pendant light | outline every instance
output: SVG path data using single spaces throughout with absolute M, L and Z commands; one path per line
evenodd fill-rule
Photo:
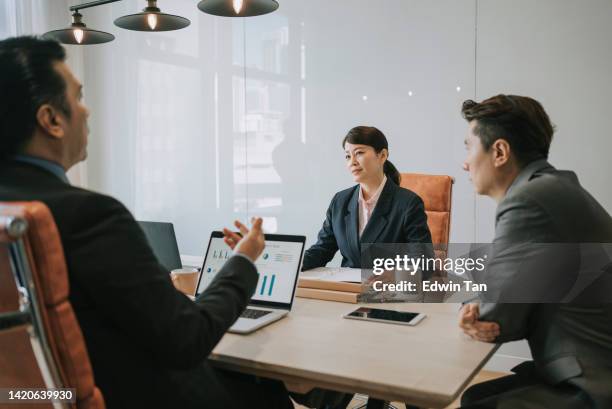
M 203 0 L 198 4 L 198 8 L 205 13 L 217 16 L 232 17 L 248 17 L 266 14 L 273 12 L 280 7 L 276 0 Z
M 76 8 L 72 15 L 72 23 L 69 28 L 51 31 L 44 34 L 43 38 L 53 39 L 60 42 L 60 43 L 74 45 L 82 45 L 99 44 L 109 42 L 115 39 L 114 35 L 109 33 L 88 28 L 82 21 L 82 16 Z
M 184 17 L 162 13 L 157 6 L 157 0 L 147 0 L 148 5 L 142 12 L 117 18 L 113 23 L 117 26 L 125 29 L 137 31 L 150 31 L 154 32 L 163 31 L 169 31 L 181 29 L 190 25 L 190 21 Z

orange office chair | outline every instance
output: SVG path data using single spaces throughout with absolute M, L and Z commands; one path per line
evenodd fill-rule
M 420 196 L 423 201 L 434 248 L 436 258 L 446 258 L 448 250 L 448 246 L 450 231 L 451 201 L 452 193 L 453 178 L 445 175 L 432 175 L 409 173 L 401 173 L 400 186 L 411 190 Z M 358 408 L 361 409 L 367 407 L 395 408 L 388 403 L 378 400 L 370 399 L 367 404 Z M 444 299 L 444 294 L 439 294 L 425 299 L 425 302 L 439 302 Z M 444 271 L 436 271 L 434 274 L 434 279 L 444 280 L 446 275 Z M 418 409 L 417 407 L 406 404 L 406 409 Z
M 447 254 L 450 232 L 452 187 L 454 180 L 451 176 L 441 175 L 433 175 L 410 173 L 401 173 L 400 186 L 411 190 L 420 196 L 423 201 L 428 220 L 428 226 L 430 230 L 435 251 L 437 257 L 446 258 Z
M 74 392 L 73 403 L 65 402 L 31 405 L 32 408 L 56 407 L 86 409 L 105 409 L 105 404 L 101 393 L 94 383 L 93 373 L 81 331 L 68 298 L 69 291 L 67 272 L 62 245 L 53 217 L 47 207 L 39 202 L 23 203 L 0 203 L 0 369 L 0 388 L 72 388 Z M 30 405 L 17 405 L 25 409 Z

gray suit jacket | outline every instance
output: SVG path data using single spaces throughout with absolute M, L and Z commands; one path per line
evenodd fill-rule
M 515 372 L 527 370 L 549 388 L 570 384 L 580 396 L 580 401 L 589 402 L 592 408 L 612 408 L 612 303 L 585 302 L 583 297 L 569 303 L 482 303 L 481 308 L 481 320 L 499 322 L 501 333 L 497 342 L 527 339 L 533 356 L 533 361 L 522 365 Z M 528 164 L 516 178 L 497 208 L 494 245 L 524 243 L 574 243 L 569 247 L 577 251 L 569 251 L 563 256 L 580 264 L 580 258 L 589 256 L 585 251 L 583 243 L 612 243 L 612 219 L 603 207 L 580 185 L 574 172 L 556 170 L 545 159 Z M 525 253 L 508 251 L 494 269 L 510 277 L 518 271 L 525 258 Z M 559 397 L 559 402 L 548 402 L 547 406 L 556 408 L 575 407 L 571 400 Z M 571 285 L 577 277 L 546 277 L 555 280 L 565 280 Z M 601 275 L 609 281 L 612 273 L 609 269 Z

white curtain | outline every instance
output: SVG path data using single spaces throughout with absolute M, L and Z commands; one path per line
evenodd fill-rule
M 67 27 L 70 23 L 70 13 L 68 9 L 71 3 L 67 0 L 0 0 L 0 39 L 23 35 L 40 35 L 51 30 Z M 82 49 L 75 47 L 66 47 L 68 57 L 67 62 L 78 79 L 83 77 L 83 56 Z M 72 168 L 68 174 L 72 184 L 82 186 L 86 185 L 86 167 L 84 163 Z

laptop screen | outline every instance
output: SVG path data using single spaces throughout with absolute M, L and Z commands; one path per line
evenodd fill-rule
M 159 222 L 139 221 L 139 223 L 147 238 L 151 247 L 159 262 L 169 271 L 176 269 L 180 269 L 182 265 L 176 239 L 174 229 L 172 223 Z
M 290 306 L 292 301 L 301 265 L 305 242 L 305 236 L 273 235 L 265 234 L 265 248 L 261 255 L 255 262 L 259 275 L 256 291 L 251 299 L 251 304 L 256 304 L 272 306 Z M 223 240 L 223 233 L 213 231 L 204 261 L 196 296 L 203 292 L 210 284 L 227 259 L 232 256 L 232 250 Z

